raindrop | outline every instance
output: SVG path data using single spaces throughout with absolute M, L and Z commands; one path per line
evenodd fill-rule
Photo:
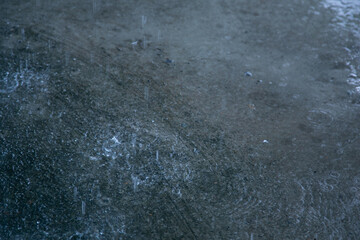
M 91 64 L 94 63 L 94 56 L 93 52 L 90 52 L 90 62 Z
M 77 187 L 74 187 L 74 201 L 77 197 L 78 192 Z
M 147 102 L 149 99 L 149 90 L 148 86 L 145 86 L 144 89 L 144 98 Z
M 25 33 L 25 29 L 23 28 L 21 30 L 21 34 L 24 41 L 26 38 Z
M 145 25 L 147 21 L 147 17 L 146 16 L 142 16 L 142 28 L 144 28 L 144 24 Z
M 96 13 L 97 9 L 97 4 L 96 0 L 93 0 L 93 14 Z
M 131 178 L 132 178 L 134 191 L 135 191 L 137 190 L 137 186 L 141 183 L 140 182 L 137 176 L 132 175 Z
M 83 200 L 82 202 L 82 215 L 85 215 L 86 211 L 85 213 L 86 209 L 86 204 Z

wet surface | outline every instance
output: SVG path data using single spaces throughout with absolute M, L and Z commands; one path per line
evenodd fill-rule
M 1 202 L 0 239 L 354 239 L 360 235 L 360 61 L 360 7 L 357 1 L 245 0 L 179 1 L 68 1 L 1 1 L 0 6 L 0 183 Z

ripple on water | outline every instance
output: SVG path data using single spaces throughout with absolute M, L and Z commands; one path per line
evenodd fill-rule
M 316 109 L 309 111 L 309 112 L 307 116 L 308 121 L 312 123 L 313 125 L 318 126 L 326 126 L 330 125 L 333 121 L 334 120 L 333 117 L 329 111 L 320 109 Z

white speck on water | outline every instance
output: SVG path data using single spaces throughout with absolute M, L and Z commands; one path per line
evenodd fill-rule
M 267 140 L 263 140 L 263 143 L 269 143 L 269 141 Z
M 252 77 L 254 75 L 252 73 L 248 71 L 249 72 L 245 72 L 245 76 Z
M 351 78 L 357 78 L 357 77 L 356 73 L 352 73 L 348 76 Z
M 115 141 L 113 142 L 117 145 L 122 143 L 115 137 L 117 136 L 112 136 L 114 137 L 110 140 Z
M 99 160 L 97 157 L 91 156 L 88 158 L 93 161 L 95 161 Z
M 172 189 L 172 193 L 175 195 L 176 195 L 181 198 L 182 196 L 181 189 Z

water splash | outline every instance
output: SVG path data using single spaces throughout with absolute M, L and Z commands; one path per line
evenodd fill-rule
M 356 0 L 323 0 L 322 5 L 326 8 L 333 10 L 336 14 L 335 18 L 333 19 L 333 23 L 337 26 L 343 28 L 345 28 L 352 31 L 356 36 L 360 38 L 360 32 L 359 17 L 358 17 L 360 13 L 360 1 Z
M 7 71 L 5 75 L 0 82 L 0 93 L 10 93 L 16 90 L 19 85 L 19 73 L 11 74 L 8 72 Z
M 354 35 L 357 40 L 360 40 L 360 1 L 356 0 L 325 0 L 322 2 L 322 6 L 335 12 L 335 16 L 333 19 L 332 26 L 337 30 L 344 31 L 348 32 L 349 31 Z M 351 71 L 347 79 L 347 82 L 355 87 L 352 93 L 359 94 L 360 92 L 360 78 L 358 74 L 356 69 L 359 68 L 358 64 L 353 62 L 354 59 L 359 57 L 359 53 L 355 53 L 351 50 L 345 47 L 352 61 L 348 63 Z
M 49 77 L 50 76 L 45 73 L 41 73 L 35 72 L 30 69 L 26 68 L 22 68 L 20 64 L 20 69 L 17 71 L 10 71 L 6 72 L 4 76 L 0 79 L 0 93 L 7 94 L 14 92 L 19 86 L 23 86 L 27 88 L 28 90 L 33 88 L 36 87 L 40 88 L 41 93 L 42 92 L 47 92 L 47 87 L 46 87 Z M 27 66 L 27 61 L 26 64 Z

